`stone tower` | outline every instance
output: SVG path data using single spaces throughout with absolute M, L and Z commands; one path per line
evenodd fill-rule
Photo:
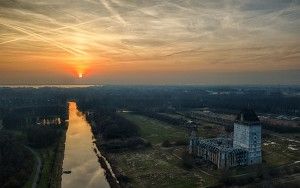
M 261 141 L 261 124 L 257 116 L 253 110 L 245 109 L 244 108 L 238 115 L 234 124 L 234 132 L 233 147 L 236 148 L 242 148 L 248 151 L 248 165 L 257 164 L 258 164 L 262 162 Z
M 189 121 L 188 126 L 190 130 L 190 138 L 189 149 L 189 153 L 192 154 L 193 152 L 193 147 L 195 147 L 197 140 L 197 129 L 198 129 L 197 125 L 192 123 L 193 122 L 190 122 Z

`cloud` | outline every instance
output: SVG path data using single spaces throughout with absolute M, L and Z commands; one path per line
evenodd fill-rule
M 238 1 L 224 0 L 184 0 L 150 0 L 129 1 L 115 0 L 54 0 L 50 1 L 44 0 L 11 0 L 0 2 L 0 54 L 2 58 L 0 62 L 0 69 L 2 62 L 22 63 L 22 59 L 38 57 L 36 61 L 47 59 L 57 53 L 57 61 L 64 59 L 92 59 L 92 64 L 109 64 L 113 66 L 118 66 L 122 63 L 138 63 L 147 66 L 154 64 L 159 68 L 170 64 L 177 68 L 178 64 L 184 66 L 193 63 L 193 67 L 213 66 L 219 71 L 224 65 L 233 64 L 239 64 L 254 70 L 253 63 L 258 64 L 260 69 L 291 69 L 300 68 L 295 62 L 299 62 L 300 2 L 296 0 L 270 0 L 266 1 L 254 0 L 242 0 Z

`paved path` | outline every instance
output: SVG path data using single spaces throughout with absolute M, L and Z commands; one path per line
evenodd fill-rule
M 39 176 L 41 169 L 41 160 L 38 154 L 31 148 L 27 146 L 24 147 L 26 148 L 35 156 L 37 164 L 36 167 L 36 171 L 32 185 L 32 188 L 36 188 L 37 186 Z

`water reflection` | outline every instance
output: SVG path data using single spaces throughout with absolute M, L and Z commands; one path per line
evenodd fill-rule
M 79 188 L 88 187 L 92 188 L 95 187 L 99 188 L 99 187 L 103 188 L 110 187 L 105 177 L 104 172 L 99 163 L 94 151 L 95 146 L 93 143 L 93 141 L 91 129 L 83 114 L 78 111 L 76 103 L 70 101 L 69 106 L 69 126 L 67 132 L 66 138 L 65 153 L 63 164 L 63 171 L 71 171 L 71 174 L 62 174 L 62 188 Z

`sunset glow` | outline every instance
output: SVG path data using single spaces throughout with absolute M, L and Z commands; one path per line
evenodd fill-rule
M 31 187 L 35 188 L 50 187 L 75 188 L 171 187 L 259 187 L 267 185 L 278 187 L 296 186 L 300 181 L 297 158 L 300 154 L 300 126 L 300 9 L 300 0 L 0 0 L 0 187 Z
M 260 76 L 263 84 L 271 82 L 270 76 L 273 83 L 298 82 L 300 69 L 299 14 L 300 8 L 299 1 L 279 1 L 273 0 L 265 2 L 256 0 L 211 2 L 198 0 L 178 1 L 135 1 L 105 0 L 73 0 L 73 2 L 56 0 L 50 1 L 43 0 L 33 1 L 18 1 L 1 1 L 0 10 L 3 15 L 0 19 L 0 71 L 2 84 L 13 83 L 31 83 L 43 82 L 53 76 L 52 83 L 74 83 L 79 75 L 85 75 L 86 83 L 99 83 L 100 79 L 106 83 L 156 83 L 160 84 L 169 83 L 214 83 L 218 84 L 231 83 L 257 83 L 252 80 Z M 287 75 L 282 78 L 282 74 Z

